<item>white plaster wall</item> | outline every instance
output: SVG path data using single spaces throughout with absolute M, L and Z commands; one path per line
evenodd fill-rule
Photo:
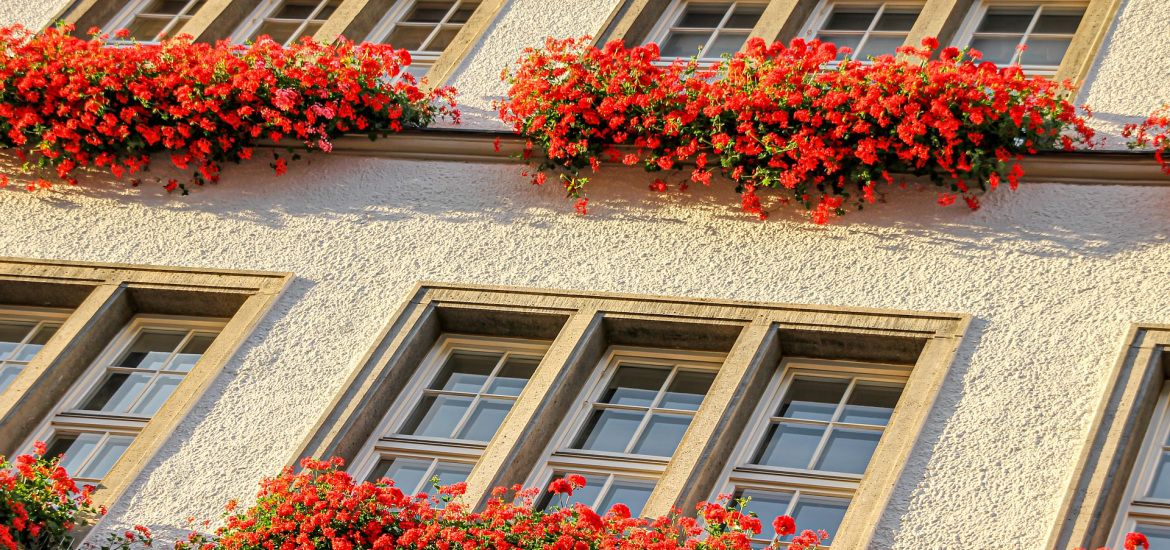
M 0 25 L 20 24 L 34 29 L 43 27 L 53 22 L 69 4 L 70 0 L 0 0 Z

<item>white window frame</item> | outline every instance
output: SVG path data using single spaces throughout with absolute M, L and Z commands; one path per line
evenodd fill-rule
M 717 0 L 704 1 L 688 0 L 673 0 L 660 17 L 655 25 L 647 36 L 646 43 L 654 43 L 663 46 L 683 14 L 688 4 L 725 3 Z M 727 7 L 721 20 L 704 47 L 703 54 L 696 59 L 703 63 L 715 63 L 722 60 L 721 56 L 710 57 L 706 56 L 706 50 L 718 37 L 731 15 L 739 4 L 757 5 L 767 8 L 769 0 L 733 0 L 726 3 Z M 668 63 L 677 59 L 685 59 L 689 57 L 671 57 L 663 56 L 662 61 Z
M 28 331 L 18 347 L 13 350 L 13 356 L 29 343 L 27 342 L 47 325 L 56 325 L 58 330 L 72 312 L 72 310 L 60 308 L 51 308 L 16 306 L 2 306 L 0 310 L 0 322 L 14 321 L 24 323 L 34 323 L 34 327 Z M 24 363 L 26 367 L 28 362 L 14 362 L 6 360 L 0 360 L 0 368 L 17 363 Z M 5 387 L 0 386 L 0 394 L 4 391 Z
M 878 8 L 866 31 L 829 31 L 838 33 L 845 32 L 859 32 L 863 38 L 856 49 L 860 50 L 871 36 L 877 35 L 910 34 L 909 30 L 904 33 L 900 31 L 877 31 L 873 28 L 887 9 L 918 9 L 920 18 L 926 1 L 884 1 L 836 0 L 822 0 L 807 21 L 799 36 L 807 40 L 814 39 L 828 20 L 834 9 L 838 7 L 853 8 Z M 859 62 L 870 63 L 869 59 L 855 58 Z M 858 53 L 856 51 L 851 56 L 851 60 Z
M 227 319 L 165 315 L 135 315 L 111 341 L 73 385 L 22 446 L 25 452 L 32 452 L 35 441 L 42 441 L 49 444 L 55 435 L 89 433 L 137 436 L 152 418 L 130 414 L 82 410 L 83 402 L 95 391 L 105 378 L 109 366 L 118 359 L 143 331 L 151 330 L 174 331 L 186 331 L 184 339 L 175 349 L 180 349 L 195 335 L 201 333 L 216 333 L 217 338 L 227 323 Z M 81 478 L 80 481 L 101 481 Z
M 651 481 L 657 484 L 672 456 L 663 457 L 576 449 L 570 447 L 593 415 L 594 407 L 607 388 L 610 381 L 621 366 L 628 364 L 638 366 L 658 366 L 717 373 L 726 359 L 726 354 L 714 352 L 676 351 L 628 346 L 611 346 L 599 363 L 581 395 L 582 399 L 567 413 L 558 430 L 558 436 L 551 441 L 525 485 L 546 488 L 553 479 L 556 472 L 587 474 L 601 476 L 609 475 Z M 630 510 L 636 517 L 640 510 Z M 697 408 L 691 419 L 698 416 Z M 606 483 L 612 483 L 611 477 Z
M 1022 36 L 1020 44 L 1025 44 L 1032 36 L 1031 32 L 1039 18 L 1045 8 L 1062 9 L 1079 9 L 1087 13 L 1089 0 L 983 0 L 972 7 L 956 35 L 954 43 L 957 47 L 964 48 L 970 46 L 976 32 L 988 10 L 994 7 L 1013 7 L 1018 8 L 1039 7 L 1033 14 L 1032 19 Z M 1031 75 L 1051 76 L 1056 74 L 1060 64 L 1055 66 L 1037 65 L 1019 65 L 1025 72 Z M 1018 60 L 1020 55 L 1018 51 L 1013 56 L 1013 60 Z M 1075 40 L 1075 32 L 1072 38 Z
M 425 396 L 424 392 L 433 382 L 450 356 L 457 351 L 504 353 L 505 357 L 512 354 L 543 357 L 551 344 L 547 341 L 512 338 L 456 335 L 443 335 L 431 349 L 397 399 L 351 464 L 350 473 L 357 479 L 367 479 L 381 460 L 399 457 L 410 458 L 437 458 L 441 461 L 475 465 L 488 443 L 465 440 L 410 435 L 398 433 Z M 519 402 L 523 395 L 523 390 L 514 402 Z
M 804 497 L 819 497 L 853 499 L 865 474 L 828 473 L 810 469 L 784 468 L 751 464 L 752 457 L 764 443 L 770 424 L 793 380 L 797 378 L 836 378 L 850 381 L 849 388 L 838 405 L 838 411 L 858 381 L 902 385 L 904 391 L 913 367 L 904 365 L 796 358 L 787 358 L 782 360 L 751 416 L 742 433 L 746 434 L 733 452 L 710 498 L 714 500 L 721 494 L 735 494 L 742 490 L 753 490 L 794 493 L 789 505 L 789 512 Z M 828 438 L 824 437 L 816 453 L 822 452 Z M 889 427 L 888 423 L 881 428 L 883 439 Z M 770 542 L 763 539 L 753 539 L 759 542 Z
M 399 0 L 390 7 L 382 18 L 371 30 L 365 39 L 366 42 L 381 43 L 388 38 L 398 24 L 407 16 L 417 3 L 417 0 Z M 443 52 L 431 50 L 408 50 L 411 56 L 412 62 L 408 69 L 419 77 L 436 62 Z M 449 20 L 466 0 L 455 0 L 440 22 L 435 23 L 435 27 L 423 42 L 425 44 L 434 39 L 441 30 L 458 27 L 459 31 L 469 23 L 450 23 Z M 476 11 L 482 6 L 482 2 L 475 6 Z
M 298 28 L 283 45 L 288 45 L 294 43 L 304 37 L 304 30 L 312 21 L 318 21 L 317 16 L 324 8 L 330 0 L 316 0 L 317 4 L 309 16 L 303 19 L 286 19 L 272 17 L 283 4 L 285 0 L 262 0 L 251 13 L 236 29 L 232 34 L 231 41 L 235 43 L 244 43 L 253 39 L 255 34 L 266 21 L 271 20 L 290 23 L 300 21 Z
M 1123 548 L 1126 533 L 1139 530 L 1138 523 L 1170 529 L 1170 498 L 1160 499 L 1143 496 L 1153 482 L 1159 458 L 1170 437 L 1170 380 L 1162 386 L 1154 413 L 1142 441 L 1141 448 L 1118 509 L 1109 541 L 1116 548 Z
M 132 0 L 125 5 L 110 21 L 104 30 L 111 32 L 129 27 L 137 16 L 155 0 Z M 180 28 L 195 15 L 195 11 L 189 11 L 201 0 L 186 0 L 186 3 L 180 13 L 169 16 L 169 21 L 159 33 L 169 37 L 174 36 L 176 29 Z M 148 40 L 138 40 L 138 43 L 147 44 L 156 44 L 160 41 L 156 38 Z M 111 42 L 120 43 L 127 43 L 131 41 L 111 38 Z M 164 19 L 160 16 L 151 16 L 155 19 Z

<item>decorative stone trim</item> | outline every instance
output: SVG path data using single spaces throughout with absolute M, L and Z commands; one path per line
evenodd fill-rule
M 55 334 L 0 397 L 0 454 L 13 455 L 126 323 L 137 314 L 191 315 L 228 318 L 226 326 L 162 408 L 157 412 L 103 481 L 94 496 L 96 503 L 109 505 L 117 498 L 195 404 L 292 279 L 289 273 L 196 269 L 7 258 L 0 258 L 0 304 L 11 305 L 66 307 L 74 310 Z
M 913 366 L 905 391 L 852 505 L 836 538 L 834 548 L 866 548 L 921 431 L 970 319 L 967 315 L 742 302 L 499 287 L 420 283 L 383 331 L 328 410 L 290 460 L 290 465 L 303 456 L 354 458 L 415 373 L 421 360 L 443 333 L 518 337 L 552 340 L 548 351 L 469 476 L 465 503 L 482 506 L 492 487 L 524 482 L 602 357 L 612 345 L 726 352 L 728 357 L 643 512 L 652 516 L 709 497 L 759 395 L 783 356 L 870 361 Z

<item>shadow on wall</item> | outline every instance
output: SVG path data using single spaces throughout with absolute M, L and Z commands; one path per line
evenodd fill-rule
M 802 206 L 777 204 L 776 196 L 761 195 L 772 216 L 764 223 L 741 211 L 731 183 L 715 181 L 710 188 L 694 184 L 683 194 L 676 190 L 682 175 L 670 179 L 671 191 L 656 194 L 646 188 L 653 177 L 639 170 L 624 167 L 608 169 L 589 184 L 589 215 L 579 217 L 555 180 L 537 188 L 512 164 L 488 165 L 444 163 L 314 154 L 292 164 L 287 175 L 275 177 L 263 159 L 224 168 L 223 183 L 194 188 L 189 196 L 166 193 L 157 181 L 146 181 L 136 188 L 110 179 L 91 178 L 74 188 L 64 184 L 31 195 L 56 209 L 71 210 L 96 200 L 114 204 L 114 208 L 150 208 L 182 215 L 188 213 L 253 224 L 275 231 L 294 223 L 330 224 L 339 230 L 391 224 L 487 224 L 543 230 L 613 224 L 646 225 L 646 231 L 723 235 L 729 238 L 772 239 L 814 238 L 838 241 L 869 234 L 881 249 L 900 250 L 918 246 L 947 248 L 949 254 L 977 257 L 1006 251 L 1041 257 L 1108 257 L 1166 243 L 1170 230 L 1170 188 L 1100 185 L 1026 184 L 1014 192 L 1005 187 L 982 197 L 983 209 L 972 213 L 961 202 L 944 208 L 936 204 L 938 189 L 930 186 L 885 187 L 878 203 L 833 220 L 826 226 L 813 226 Z M 23 181 L 14 181 L 2 196 L 24 198 Z M 168 166 L 151 174 L 161 178 L 184 176 Z M 439 233 L 452 227 L 435 226 Z

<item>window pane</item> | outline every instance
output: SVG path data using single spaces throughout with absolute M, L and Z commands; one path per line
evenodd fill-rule
M 468 21 L 480 3 L 477 2 L 462 2 L 457 10 L 451 16 L 448 20 L 448 23 L 464 23 Z
M 1163 451 L 1159 458 L 1157 467 L 1147 496 L 1162 499 L 1170 499 L 1170 452 Z
M 589 450 L 612 452 L 624 452 L 643 418 L 644 413 L 618 410 L 600 410 L 594 412 L 592 417 L 575 444 L 574 448 Z
M 788 514 L 788 508 L 792 499 L 792 494 L 787 492 L 767 491 L 751 489 L 746 489 L 738 494 L 736 498 L 751 498 L 746 507 L 746 511 L 755 512 L 762 522 L 762 530 L 759 536 L 761 538 L 771 539 L 775 537 L 775 530 L 772 525 L 772 520 L 779 516 Z
M 797 378 L 793 381 L 789 388 L 785 399 L 780 408 L 778 416 L 811 420 L 830 421 L 848 386 L 847 381 L 804 379 Z
M 425 46 L 425 51 L 442 52 L 450 43 L 459 32 L 457 28 L 442 28 Z
M 1137 524 L 1135 531 L 1146 535 L 1149 543 L 1149 548 L 1153 550 L 1161 550 L 1170 548 L 1170 529 L 1164 526 L 1160 526 L 1141 524 Z
M 710 37 L 712 33 L 690 33 L 672 32 L 665 42 L 661 47 L 661 55 L 664 57 L 688 57 L 695 56 L 698 52 L 700 47 L 704 46 Z
M 116 365 L 127 368 L 160 369 L 171 354 L 184 338 L 184 334 L 179 333 L 145 332 L 139 335 L 128 351 Z
M 799 529 L 825 530 L 829 533 L 831 543 L 849 505 L 849 501 L 845 499 L 822 497 L 803 497 L 797 502 L 792 515 Z
M 492 438 L 508 413 L 512 405 L 512 401 L 496 399 L 481 399 L 474 410 L 458 436 L 461 439 L 487 442 Z
M 153 416 L 161 407 L 175 390 L 184 377 L 177 375 L 164 375 L 157 378 L 143 397 L 134 407 L 133 413 L 145 416 Z
M 668 457 L 673 455 L 684 435 L 691 421 L 691 417 L 682 415 L 654 414 L 649 421 L 638 442 L 633 449 L 633 454 L 638 454 Z
M 998 65 L 1004 66 L 1012 63 L 1019 41 L 1014 38 L 976 38 L 971 41 L 971 48 L 979 51 L 983 53 L 983 60 L 992 62 Z
M 7 359 L 11 354 L 20 344 L 32 329 L 35 325 L 31 323 L 2 322 L 0 325 L 0 360 Z
M 678 371 L 668 388 L 662 400 L 658 406 L 664 408 L 695 411 L 699 408 L 715 377 L 714 373 L 709 373 L 689 371 Z
M 100 479 L 106 475 L 134 440 L 130 436 L 110 436 L 96 452 L 91 460 L 77 476 L 81 478 Z
M 878 21 L 873 30 L 882 31 L 910 31 L 918 18 L 919 13 L 917 10 L 911 11 L 898 11 L 886 10 Z
M 421 436 L 447 438 L 451 437 L 455 428 L 471 404 L 473 399 L 468 397 L 442 395 L 425 397 L 416 409 L 414 413 L 403 429 L 404 433 Z
M 701 55 L 705 58 L 714 58 L 722 56 L 724 54 L 733 54 L 739 51 L 747 39 L 748 33 L 737 33 L 721 32 L 716 39 Z
M 655 483 L 648 481 L 615 478 L 608 492 L 594 510 L 601 514 L 607 512 L 616 504 L 621 503 L 627 505 L 634 516 L 639 516 L 654 488 Z
M 1032 31 L 1033 33 L 1042 34 L 1075 34 L 1083 15 L 1082 11 L 1063 12 L 1056 10 L 1046 9 L 1042 13 Z
M 72 475 L 77 476 L 79 468 L 92 453 L 101 438 L 100 434 L 87 433 L 78 435 L 61 435 L 54 437 L 52 442 L 48 447 L 46 454 L 51 457 L 63 456 L 59 465 Z
M 860 60 L 868 60 L 872 57 L 876 57 L 886 54 L 895 54 L 898 47 L 901 47 L 905 42 L 906 36 L 876 36 L 870 35 L 861 50 L 854 55 L 854 58 Z
M 885 386 L 859 383 L 854 389 L 845 407 L 840 420 L 841 422 L 883 425 L 887 424 L 897 403 L 901 393 L 901 387 Z
M 165 369 L 173 371 L 189 372 L 194 366 L 202 355 L 214 340 L 215 335 L 199 335 L 191 338 L 181 351 L 175 357 Z
M 256 33 L 255 38 L 265 35 L 269 36 L 272 40 L 280 44 L 284 44 L 290 41 L 300 25 L 300 23 L 282 22 L 264 22 L 260 27 Z
M 756 464 L 779 467 L 807 469 L 818 445 L 823 437 L 825 428 L 817 426 L 810 426 L 794 424 L 772 424 L 764 445 L 752 463 Z
M 14 365 L 0 366 L 0 393 L 2 393 L 12 382 L 22 370 L 22 367 Z
M 147 8 L 142 10 L 141 13 L 164 14 L 175 15 L 182 12 L 187 3 L 187 0 L 154 0 Z
M 868 29 L 877 13 L 877 9 L 850 8 L 848 9 L 834 9 L 825 23 L 822 28 L 826 30 L 843 30 L 864 31 Z
M 409 50 L 418 50 L 421 46 L 423 42 L 430 34 L 434 29 L 431 27 L 422 27 L 398 25 L 385 41 L 396 48 L 403 48 Z
M 738 5 L 734 13 L 728 19 L 724 26 L 725 28 L 744 29 L 751 29 L 756 25 L 764 10 L 764 5 Z
M 471 472 L 472 466 L 468 464 L 450 463 L 440 462 L 432 475 L 439 478 L 439 487 L 446 486 L 465 481 Z M 423 489 L 430 494 L 436 494 L 437 492 L 432 484 L 428 481 L 427 486 Z
M 13 359 L 17 361 L 27 362 L 32 360 L 57 330 L 59 325 L 44 325 L 33 336 L 17 353 Z M 0 342 L 0 346 L 4 345 Z
M 881 437 L 880 431 L 835 429 L 830 436 L 827 444 L 820 458 L 816 469 L 824 471 L 863 474 Z
M 404 19 L 405 21 L 414 22 L 425 22 L 436 23 L 440 22 L 451 8 L 454 2 L 431 1 L 420 1 L 415 3 L 414 7 Z
M 340 4 L 340 0 L 328 0 L 317 14 L 313 17 L 313 21 L 322 22 L 326 20 L 330 17 Z M 319 25 L 314 27 L 314 32 L 319 26 Z
M 104 382 L 82 407 L 83 410 L 87 410 L 126 413 L 152 379 L 152 375 L 139 373 L 130 374 L 122 373 L 113 373 L 108 376 Z
M 720 22 L 730 6 L 730 3 L 722 3 L 720 4 L 690 4 L 686 7 L 683 15 L 675 26 L 682 27 L 707 28 L 716 28 Z
M 370 480 L 375 481 L 386 478 L 394 482 L 394 485 L 406 494 L 413 495 L 425 491 L 424 481 L 432 461 L 409 458 L 382 459 L 371 473 Z
M 1027 49 L 1022 53 L 1020 63 L 1024 65 L 1059 66 L 1071 42 L 1071 39 L 1053 39 L 1031 38 L 1027 44 Z
M 593 507 L 601 493 L 607 478 L 603 476 L 591 475 L 584 475 L 586 482 L 585 487 L 574 490 L 572 496 L 560 495 L 554 495 L 546 491 L 544 492 L 543 503 L 536 507 L 544 509 L 566 506 L 570 507 L 577 503 L 581 503 Z M 555 472 L 552 479 L 561 479 L 570 474 L 564 472 Z
M 502 357 L 502 353 L 485 353 L 462 351 L 455 351 L 448 359 L 431 387 L 448 391 L 454 391 L 472 393 L 479 392 L 488 378 L 491 372 Z
M 318 0 L 285 0 L 282 6 L 273 13 L 272 18 L 306 20 L 317 6 Z
M 652 405 L 658 392 L 664 384 L 670 373 L 669 369 L 657 368 L 624 366 L 619 368 L 610 382 L 607 390 L 602 398 L 602 402 L 621 405 L 648 407 Z
M 517 357 L 513 356 L 508 359 L 490 385 L 486 392 L 487 394 L 518 396 L 521 392 L 539 364 L 540 358 L 530 357 Z
M 992 8 L 987 11 L 976 32 L 1012 33 L 1025 33 L 1035 12 L 1034 8 L 1025 9 L 1001 8 Z

